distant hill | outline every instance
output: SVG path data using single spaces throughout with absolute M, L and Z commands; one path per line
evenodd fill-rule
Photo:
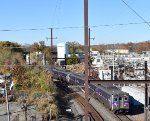
M 103 52 L 108 49 L 127 49 L 131 52 L 135 52 L 140 53 L 143 51 L 150 51 L 150 40 L 147 41 L 135 43 L 131 42 L 126 43 L 112 44 L 108 44 L 94 45 L 91 46 L 93 50 L 98 50 L 99 52 Z

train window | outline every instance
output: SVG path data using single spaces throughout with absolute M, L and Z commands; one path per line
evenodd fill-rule
M 119 97 L 119 100 L 122 100 L 122 97 Z
M 117 98 L 114 98 L 114 101 L 117 101 Z
M 126 97 L 125 96 L 124 101 L 127 101 L 129 99 Z
M 97 62 L 100 62 L 100 59 L 97 59 Z

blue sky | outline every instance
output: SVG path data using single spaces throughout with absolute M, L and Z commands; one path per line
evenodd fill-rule
M 46 28 L 57 27 L 79 27 L 84 25 L 83 20 L 83 4 L 84 0 L 0 0 L 0 30 L 7 29 L 13 30 L 20 29 L 30 29 L 34 28 L 39 29 L 43 28 L 45 30 L 31 31 L 27 30 L 17 31 L 0 31 L 0 40 L 3 41 L 7 40 L 10 41 L 17 42 L 21 44 L 31 44 L 35 42 L 41 41 L 45 41 L 47 45 L 50 44 L 50 40 L 46 41 L 46 37 L 50 37 L 50 31 Z M 98 25 L 103 25 L 107 24 L 111 25 L 116 24 L 122 24 L 138 22 L 139 23 L 144 22 L 134 14 L 130 9 L 125 6 L 121 0 L 89 0 L 89 26 L 98 26 L 100 27 L 95 27 L 91 28 L 91 37 L 95 37 L 95 40 L 91 40 L 91 44 L 104 44 L 115 43 L 138 42 L 148 40 L 150 40 L 150 28 L 147 24 L 142 24 L 119 26 L 111 26 L 107 27 L 101 26 Z M 54 44 L 61 42 L 73 41 L 77 41 L 82 44 L 84 43 L 84 33 L 83 28 L 78 28 L 74 29 L 54 29 L 54 37 L 57 37 L 59 39 L 54 40 Z M 149 0 L 124 0 L 142 16 L 146 21 L 150 21 L 150 12 L 149 8 L 150 2 Z

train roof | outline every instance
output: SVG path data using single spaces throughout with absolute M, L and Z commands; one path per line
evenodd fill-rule
M 110 95 L 114 94 L 112 95 L 120 95 L 124 94 L 128 95 L 128 93 L 122 91 L 118 88 L 114 86 L 111 84 L 103 84 L 99 85 L 95 84 L 90 84 L 96 86 L 97 88 L 98 89 L 99 89 L 105 92 L 106 94 Z M 74 76 L 79 78 L 83 80 L 84 83 L 84 74 L 77 74 L 67 71 L 63 69 L 60 69 L 54 68 L 54 70 L 58 71 L 63 73 L 70 74 L 70 76 Z
M 118 88 L 110 84 L 102 84 L 100 85 L 95 85 L 99 88 L 98 89 L 102 90 L 106 93 L 110 95 L 113 95 L 111 94 L 116 95 L 120 95 L 124 94 L 128 95 L 128 93 L 122 91 Z
M 70 73 L 68 72 L 72 73 L 68 70 L 63 69 L 53 68 L 53 71 L 55 71 L 63 73 Z
M 118 88 L 115 86 L 111 84 L 101 84 L 99 85 L 95 84 L 91 84 L 94 85 L 97 87 L 98 87 L 98 89 L 102 90 L 106 93 L 110 95 L 113 95 L 111 94 L 116 95 L 123 95 L 121 94 L 125 95 L 124 94 L 128 95 L 128 93 L 122 91 Z M 75 76 L 83 80 L 84 82 L 84 75 L 73 74 L 73 76 Z

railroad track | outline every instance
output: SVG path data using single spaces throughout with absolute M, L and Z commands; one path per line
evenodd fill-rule
M 115 114 L 111 111 L 106 108 L 106 111 L 107 109 L 109 113 L 115 116 L 118 121 L 132 121 L 128 116 L 124 115 L 119 115 Z M 102 103 L 100 101 L 96 99 L 97 102 Z
M 125 115 L 116 115 L 120 120 L 121 121 L 132 121 L 130 118 Z
M 104 121 L 104 120 L 101 115 L 97 112 L 91 104 L 89 104 L 89 116 L 91 120 L 92 121 Z M 82 96 L 78 95 L 77 94 L 76 100 L 78 103 L 78 105 L 79 103 L 83 110 L 85 106 L 85 100 Z
M 62 89 L 60 90 L 62 90 L 67 93 L 69 93 L 67 94 L 73 97 L 74 97 L 77 102 L 81 107 L 84 111 L 85 103 L 85 99 L 81 96 L 78 94 L 74 92 L 64 84 L 63 84 L 59 82 L 58 81 L 59 85 L 58 87 Z M 95 109 L 90 103 L 89 105 L 89 116 L 91 119 L 91 121 L 104 121 L 104 117 L 103 119 L 102 117 Z M 126 115 L 115 115 L 118 120 L 119 121 L 133 121 L 126 116 Z M 99 102 L 98 99 L 97 101 Z
M 68 88 L 63 84 L 58 82 L 59 84 L 59 88 L 60 86 L 61 90 L 65 91 L 67 94 L 69 91 L 70 95 L 69 93 L 70 97 L 72 94 L 73 98 L 74 96 L 76 100 L 84 110 L 85 104 L 85 99 L 81 96 L 78 94 L 74 92 L 69 88 Z M 100 114 L 95 110 L 93 106 L 89 104 L 89 116 L 91 119 L 91 121 L 104 121 L 104 120 Z

